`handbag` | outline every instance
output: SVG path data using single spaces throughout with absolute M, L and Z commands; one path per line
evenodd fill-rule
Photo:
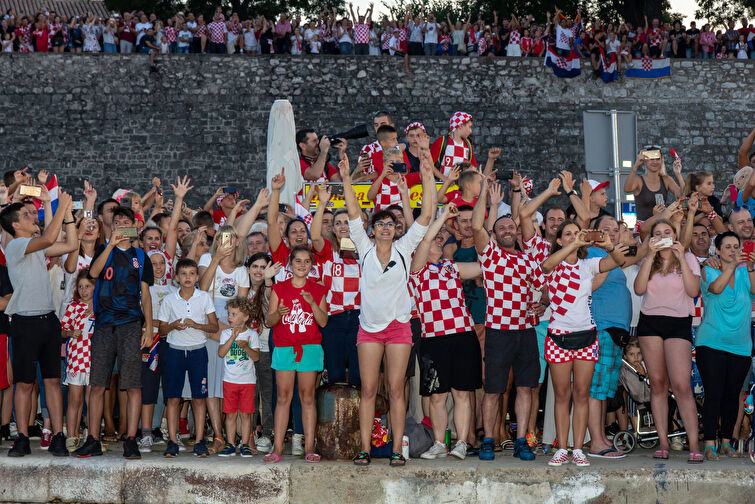
M 614 343 L 615 344 L 622 349 L 626 347 L 630 340 L 631 339 L 630 332 L 622 328 L 615 327 L 611 327 L 606 329 Z
M 594 343 L 597 337 L 597 332 L 594 328 L 589 330 L 573 332 L 560 335 L 554 335 L 549 330 L 548 335 L 554 343 L 562 349 L 571 350 L 576 350 L 588 347 Z

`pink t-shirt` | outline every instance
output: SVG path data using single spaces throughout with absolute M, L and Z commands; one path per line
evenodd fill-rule
M 686 317 L 694 314 L 694 299 L 686 294 L 681 273 L 671 273 L 667 275 L 657 273 L 652 276 L 647 285 L 647 291 L 642 300 L 641 312 L 646 315 L 655 315 L 677 317 Z M 692 253 L 686 252 L 685 259 L 693 275 L 700 276 L 700 266 L 698 261 Z

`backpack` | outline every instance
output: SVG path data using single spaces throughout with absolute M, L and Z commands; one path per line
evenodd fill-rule
M 139 268 L 139 282 L 141 283 L 143 275 L 143 271 L 145 262 L 145 253 L 143 249 L 135 247 L 131 247 L 135 250 L 135 256 L 138 262 Z M 101 283 L 98 278 L 95 284 L 95 287 L 93 295 L 93 313 L 98 314 L 98 309 L 97 302 Z M 114 255 L 111 252 L 103 269 L 103 272 L 107 270 L 111 263 Z M 140 295 L 141 297 L 141 289 L 139 289 Z
M 443 135 L 442 140 L 438 156 L 438 159 L 435 163 L 435 167 L 440 171 L 445 151 L 448 144 L 449 135 Z M 463 139 L 463 141 L 469 150 L 469 157 L 466 161 L 470 161 L 474 155 L 473 148 L 471 144 L 468 139 Z

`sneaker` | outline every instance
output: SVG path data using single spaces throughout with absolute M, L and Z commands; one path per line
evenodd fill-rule
M 69 456 L 69 452 L 66 446 L 66 439 L 64 433 L 60 432 L 52 436 L 48 451 L 54 456 L 59 457 L 65 457 Z
M 236 450 L 235 446 L 227 442 L 226 442 L 222 449 L 218 452 L 218 456 L 224 457 L 228 457 L 235 456 L 236 454 Z
M 426 451 L 420 455 L 420 458 L 425 459 L 432 460 L 445 457 L 448 455 L 448 451 L 447 447 L 443 442 L 435 441 L 433 445 Z
M 2 424 L 4 425 L 0 425 L 0 441 L 5 440 L 7 441 L 12 440 L 10 433 L 10 424 Z
M 683 451 L 684 449 L 684 444 L 681 436 L 677 436 L 670 439 L 670 446 L 671 450 L 676 451 Z
M 96 440 L 90 435 L 81 447 L 77 449 L 73 452 L 74 456 L 81 458 L 86 458 L 94 456 L 102 456 L 102 446 L 99 440 Z
M 184 443 L 180 434 L 179 433 L 176 437 L 178 446 L 180 451 L 186 451 L 187 449 L 186 445 Z
M 304 454 L 304 434 L 294 434 L 292 438 L 292 456 L 299 456 Z
M 154 428 L 152 432 L 153 445 L 164 445 L 165 443 L 165 439 L 163 438 L 162 431 L 158 428 Z
M 73 436 L 75 437 L 67 437 L 66 440 L 66 448 L 70 454 L 71 453 L 74 452 L 80 445 L 80 441 L 79 437 Z
M 526 441 L 530 448 L 534 448 L 538 446 L 539 442 L 538 438 L 534 432 L 528 432 L 526 436 Z
M 22 457 L 26 455 L 30 455 L 31 451 L 29 442 L 29 438 L 20 433 L 18 433 L 17 437 L 12 446 L 8 452 L 8 457 Z
M 463 460 L 465 459 L 467 451 L 467 443 L 462 440 L 458 440 L 453 449 L 451 450 L 450 455 L 458 459 Z
M 39 425 L 35 424 L 28 426 L 28 438 L 31 439 L 40 439 L 42 435 L 42 427 Z
M 254 456 L 254 453 L 251 448 L 248 444 L 241 444 L 239 448 L 239 452 L 241 457 L 249 458 Z
M 617 433 L 621 430 L 617 422 L 613 422 L 613 423 L 605 427 L 605 434 L 607 439 L 612 440 Z
M 124 451 L 123 452 L 123 457 L 128 460 L 136 460 L 141 459 L 141 454 L 138 445 L 134 437 L 127 437 L 123 442 Z
M 179 450 L 179 445 L 171 440 L 169 440 L 166 449 L 162 455 L 166 458 L 174 458 L 178 456 Z
M 15 440 L 18 434 L 17 424 L 15 421 L 11 421 L 9 425 L 9 438 L 6 440 L 11 440 L 9 441 Z
M 151 452 L 154 442 L 152 434 L 143 435 L 139 443 L 139 451 Z
M 482 441 L 479 454 L 479 459 L 482 460 L 491 461 L 495 459 L 495 453 L 494 449 L 495 443 L 493 438 L 486 437 Z
M 161 420 L 161 424 L 159 429 L 162 435 L 162 437 L 165 441 L 167 443 L 170 439 L 167 421 L 168 420 L 164 418 Z
M 578 449 L 574 449 L 572 452 L 572 462 L 579 467 L 586 467 L 590 466 L 590 462 L 585 455 L 582 450 Z
M 179 434 L 181 437 L 185 437 L 190 435 L 190 433 L 188 429 L 188 420 L 183 418 L 179 419 Z
M 526 438 L 518 438 L 514 443 L 514 457 L 519 459 L 523 461 L 530 461 L 536 458 Z
M 200 441 L 195 443 L 193 447 L 193 454 L 200 458 L 205 458 L 209 456 L 209 452 L 207 448 L 204 440 L 200 440 Z
M 262 453 L 268 453 L 272 451 L 272 442 L 270 438 L 266 436 L 262 436 L 257 438 L 255 442 L 258 451 Z
M 548 463 L 549 466 L 558 467 L 568 463 L 569 459 L 568 451 L 564 449 L 558 449 L 554 455 Z
M 50 446 L 52 440 L 53 434 L 49 429 L 43 429 L 41 435 L 40 448 L 44 450 L 48 450 Z

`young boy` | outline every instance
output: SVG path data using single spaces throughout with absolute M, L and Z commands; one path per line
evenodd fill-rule
M 193 450 L 194 455 L 205 459 L 209 454 L 204 439 L 204 431 L 206 411 L 208 355 L 205 345 L 206 334 L 218 331 L 218 323 L 213 301 L 208 293 L 196 288 L 198 277 L 198 265 L 191 259 L 181 259 L 176 266 L 176 273 L 180 286 L 179 291 L 163 299 L 158 315 L 160 334 L 167 334 L 167 342 L 169 346 L 165 354 L 164 368 L 166 388 L 168 429 L 170 438 L 163 457 L 172 458 L 177 456 L 179 449 L 177 437 L 179 426 L 179 407 L 186 374 L 188 373 L 192 396 L 191 406 L 194 415 L 196 440 Z
M 401 195 L 398 184 L 401 178 L 402 173 L 396 173 L 393 168 L 394 163 L 405 163 L 404 170 L 408 171 L 409 161 L 406 154 L 399 146 L 396 129 L 388 124 L 378 127 L 377 138 L 382 150 L 375 152 L 371 155 L 372 164 L 380 169 L 378 176 L 373 182 L 368 192 L 368 199 L 375 201 L 375 210 L 379 210 L 394 204 L 401 204 Z M 419 173 L 404 173 L 407 189 L 421 182 Z
M 444 180 L 448 176 L 452 167 L 459 163 L 467 161 L 476 167 L 477 163 L 469 137 L 471 136 L 472 128 L 472 116 L 464 112 L 455 112 L 449 120 L 450 133 L 436 139 L 431 146 L 431 154 L 436 167 L 435 172 L 435 177 Z
M 127 390 L 127 437 L 124 441 L 124 458 L 140 460 L 141 456 L 135 439 L 141 413 L 142 361 L 142 349 L 151 345 L 153 337 L 152 319 L 150 315 L 152 311 L 149 287 L 155 282 L 152 266 L 144 251 L 131 245 L 131 236 L 136 237 L 135 216 L 132 209 L 118 206 L 113 211 L 111 239 L 95 251 L 89 275 L 96 280 L 94 297 L 95 327 L 91 340 L 90 395 L 88 404 L 89 418 L 89 435 L 84 445 L 75 451 L 74 455 L 80 458 L 103 455 L 99 439 L 105 391 L 110 385 L 112 371 L 117 358 L 120 380 L 120 387 Z
M 244 298 L 235 298 L 228 301 L 227 306 L 229 328 L 222 331 L 219 342 L 218 355 L 224 362 L 223 385 L 223 412 L 226 416 L 225 423 L 227 443 L 217 455 L 225 457 L 236 455 L 236 448 L 231 441 L 235 440 L 237 413 L 241 416 L 241 442 L 239 450 L 241 457 L 251 457 L 256 453 L 251 436 L 252 426 L 252 414 L 254 413 L 256 377 L 254 363 L 260 359 L 260 344 L 258 332 L 250 327 L 253 322 L 254 310 L 250 301 Z

